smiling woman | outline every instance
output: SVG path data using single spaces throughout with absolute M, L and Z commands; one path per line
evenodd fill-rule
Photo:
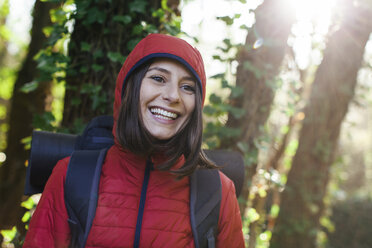
M 139 42 L 127 58 L 117 78 L 114 107 L 114 124 L 113 131 L 115 143 L 106 153 L 100 174 L 99 179 L 98 195 L 94 214 L 90 215 L 91 226 L 82 238 L 74 231 L 77 225 L 70 221 L 65 205 L 65 188 L 72 179 L 66 181 L 66 173 L 70 161 L 77 161 L 74 156 L 59 161 L 50 177 L 30 224 L 24 247 L 65 247 L 76 242 L 82 247 L 212 247 L 244 247 L 241 219 L 233 182 L 220 172 L 211 170 L 219 168 L 207 158 L 201 148 L 202 140 L 202 111 L 205 94 L 206 80 L 203 61 L 199 52 L 185 41 L 175 37 L 159 34 L 151 34 Z M 208 175 L 201 185 L 195 178 L 202 174 Z M 211 182 L 215 182 L 219 190 L 209 191 Z M 196 197 L 203 191 L 212 197 Z M 204 218 L 207 214 L 215 218 Z M 74 191 L 67 187 L 66 192 Z M 203 209 L 200 213 L 194 209 Z M 202 198 L 202 202 L 195 200 Z

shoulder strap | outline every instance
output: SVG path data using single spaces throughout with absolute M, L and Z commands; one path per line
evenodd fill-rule
M 74 151 L 71 156 L 67 171 L 64 190 L 65 190 L 65 204 L 69 217 L 68 221 L 70 226 L 72 235 L 70 247 L 84 247 L 94 218 L 98 199 L 98 188 L 102 165 L 107 152 L 107 148 L 100 150 L 84 150 Z
M 220 178 L 218 170 L 203 169 L 199 169 L 192 174 L 190 178 L 190 214 L 192 230 L 194 238 L 195 246 L 197 248 L 202 248 L 206 247 L 211 248 L 215 247 L 215 237 L 217 236 L 218 228 L 218 223 L 220 208 L 220 204 L 222 195 Z

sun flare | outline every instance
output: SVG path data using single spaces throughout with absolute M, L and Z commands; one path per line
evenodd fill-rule
M 292 45 L 296 55 L 296 59 L 298 66 L 302 69 L 306 68 L 312 60 L 316 64 L 320 62 L 319 54 L 312 51 L 313 42 L 321 42 L 324 36 L 328 33 L 331 22 L 333 12 L 335 8 L 337 0 L 289 0 L 290 7 L 292 8 L 296 16 L 296 24 L 293 26 L 292 31 L 294 38 L 291 45 Z

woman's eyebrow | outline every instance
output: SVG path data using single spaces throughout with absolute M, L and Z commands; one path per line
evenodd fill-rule
M 154 67 L 150 68 L 146 71 L 148 72 L 153 70 L 157 70 L 167 74 L 171 74 L 172 73 L 168 70 L 164 68 L 160 67 Z M 196 82 L 195 78 L 192 76 L 183 76 L 182 79 L 185 80 L 192 81 Z
M 168 74 L 172 73 L 170 71 L 164 68 L 160 67 L 151 67 L 153 68 L 149 68 L 148 71 L 148 72 L 153 70 L 157 70 Z

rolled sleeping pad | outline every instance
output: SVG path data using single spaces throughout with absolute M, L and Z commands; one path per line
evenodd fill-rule
M 75 142 L 78 136 L 69 134 L 55 133 L 43 131 L 33 131 L 32 136 L 30 156 L 27 169 L 25 188 L 25 195 L 30 195 L 42 192 L 47 181 L 54 167 L 59 160 L 63 158 L 71 155 L 75 147 Z

